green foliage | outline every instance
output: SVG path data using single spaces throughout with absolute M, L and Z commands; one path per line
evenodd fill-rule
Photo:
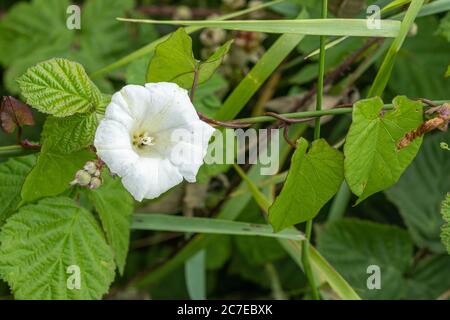
M 399 57 L 396 61 L 387 87 L 393 92 L 413 97 L 431 97 L 434 99 L 447 99 L 450 85 L 450 79 L 444 79 L 442 75 L 449 63 L 449 58 L 447 52 L 450 52 L 450 42 L 445 41 L 442 37 L 436 35 L 436 29 L 438 26 L 438 20 L 434 17 L 423 17 L 416 21 L 418 27 L 416 36 L 408 38 L 402 48 L 398 53 Z
M 7 161 L 0 164 L 0 227 L 6 219 L 15 211 L 21 199 L 20 195 L 22 187 L 26 177 L 32 168 L 36 161 L 35 155 L 31 155 L 22 157 L 12 158 Z
M 90 111 L 94 111 L 100 104 L 102 99 L 101 94 L 97 87 L 93 84 L 87 75 L 82 65 L 63 59 L 53 59 L 40 63 L 28 69 L 26 73 L 22 76 L 18 80 L 22 93 L 25 97 L 28 104 L 29 104 L 41 112 L 51 114 L 57 117 L 62 117 L 71 115 L 77 113 L 84 113 Z
M 21 193 L 23 203 L 31 202 L 44 197 L 49 197 L 59 195 L 70 187 L 70 183 L 74 178 L 77 171 L 82 168 L 87 161 L 95 158 L 94 153 L 87 151 L 79 151 L 67 154 L 60 153 L 49 150 L 43 150 L 39 156 L 36 164 L 26 178 Z
M 444 133 L 439 134 L 437 133 L 429 137 L 425 138 L 424 142 L 418 155 L 396 184 L 385 192 L 389 200 L 395 204 L 399 210 L 400 214 L 408 227 L 408 231 L 417 246 L 430 249 L 435 252 L 442 252 L 445 250 L 442 245 L 439 238 L 439 232 L 442 222 L 442 217 L 439 212 L 439 207 L 446 194 L 450 189 L 450 152 L 440 149 L 440 142 L 445 141 L 450 144 L 450 138 L 448 134 Z
M 353 193 L 359 196 L 358 203 L 375 193 L 385 189 L 397 182 L 403 172 L 414 158 L 419 149 L 422 139 L 418 138 L 405 148 L 397 151 L 397 143 L 405 134 L 419 126 L 422 121 L 422 104 L 400 96 L 393 99 L 394 110 L 385 112 L 382 111 L 383 103 L 379 97 L 358 101 L 354 106 L 352 124 L 347 135 L 344 149 L 345 159 L 344 163 L 346 180 Z
M 192 50 L 192 40 L 186 32 L 184 28 L 179 28 L 176 32 L 172 33 L 168 39 L 157 46 L 153 57 L 149 65 L 146 78 L 147 82 L 173 82 L 186 89 L 191 88 L 194 80 L 195 74 L 198 73 L 198 85 L 208 80 L 219 66 L 230 47 L 232 41 L 227 42 L 216 50 L 206 61 L 200 62 L 195 59 Z
M 446 198 L 445 199 L 442 204 L 441 211 L 442 216 L 445 221 L 446 222 L 444 226 L 442 226 L 441 236 L 442 242 L 446 248 L 448 253 L 450 254 L 450 194 L 447 194 Z
M 51 116 L 47 117 L 41 136 L 41 143 L 45 145 L 46 149 L 67 154 L 81 150 L 93 144 L 96 129 L 99 123 L 98 114 L 95 112 L 91 112 L 87 114 L 76 114 L 68 117 L 62 118 Z
M 318 244 L 318 249 L 344 277 L 363 298 L 370 299 L 397 299 L 403 296 L 405 288 L 405 280 L 403 276 L 410 264 L 413 251 L 413 246 L 407 233 L 403 230 L 397 227 L 378 224 L 372 222 L 352 219 L 341 219 L 326 226 L 325 230 L 319 235 Z M 366 269 L 371 265 L 380 266 L 381 276 L 381 290 L 368 290 L 366 283 L 369 276 Z
M 269 220 L 275 231 L 279 231 L 292 225 L 312 219 L 318 214 L 320 210 L 337 192 L 343 180 L 343 157 L 342 153 L 329 146 L 325 140 L 320 139 L 313 142 L 309 151 L 307 153 L 308 143 L 305 139 L 301 138 L 298 142 L 298 146 L 293 156 L 290 170 L 283 188 L 281 192 L 269 210 Z
M 105 240 L 98 224 L 89 212 L 77 205 L 72 199 L 61 197 L 44 199 L 35 205 L 29 205 L 21 208 L 18 213 L 9 219 L 3 228 L 0 237 L 0 274 L 8 283 L 17 299 L 99 299 L 106 293 L 114 277 L 114 268 L 113 255 Z M 71 274 L 67 269 L 71 266 L 78 266 L 80 273 L 80 289 L 68 287 Z
M 112 179 L 106 171 L 102 174 L 103 182 L 102 186 L 98 189 L 86 190 L 87 195 L 94 205 L 98 213 L 109 244 L 113 250 L 116 263 L 121 274 L 123 274 L 129 245 L 130 229 L 130 220 L 134 207 L 134 202 L 130 194 L 123 187 L 119 178 Z

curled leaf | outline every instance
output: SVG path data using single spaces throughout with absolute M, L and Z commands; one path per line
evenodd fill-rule
M 35 124 L 33 116 L 30 109 L 27 105 L 11 96 L 3 96 L 0 106 L 0 127 L 7 133 L 12 133 L 17 127 L 21 127 L 25 125 L 33 125 Z

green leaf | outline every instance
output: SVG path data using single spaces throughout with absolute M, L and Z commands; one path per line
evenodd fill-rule
M 100 92 L 87 75 L 82 65 L 65 59 L 56 58 L 40 63 L 35 66 L 28 69 L 26 73 L 22 76 L 18 80 L 22 93 L 25 97 L 28 104 L 32 106 L 41 112 L 51 114 L 58 117 L 68 116 L 77 113 L 84 113 L 89 111 L 93 111 L 100 105 L 102 97 Z
M 226 91 L 228 87 L 228 83 L 226 79 L 218 73 L 214 73 L 210 79 L 197 87 L 195 94 L 193 103 L 197 111 L 198 111 L 208 116 L 212 117 L 222 105 L 221 98 Z
M 123 273 L 129 246 L 130 228 L 130 218 L 134 208 L 134 202 L 130 194 L 124 188 L 119 178 L 114 179 L 104 172 L 102 176 L 103 180 L 102 186 L 98 189 L 86 190 L 88 197 L 94 205 L 98 213 L 109 244 L 113 250 L 116 263 L 121 274 Z
M 60 39 L 71 39 L 74 33 L 66 27 L 66 11 L 70 1 L 64 0 L 35 0 L 29 3 L 25 2 L 18 3 L 9 9 L 8 14 L 3 17 L 0 24 L 0 50 L 2 53 L 0 56 L 0 62 L 4 65 L 8 65 L 33 54 L 36 49 L 51 46 Z
M 82 168 L 86 162 L 95 158 L 95 154 L 87 151 L 80 151 L 67 154 L 58 153 L 51 150 L 47 150 L 43 149 L 38 158 L 36 165 L 26 178 L 21 193 L 23 203 L 31 202 L 44 197 L 54 196 L 60 194 L 70 187 L 70 182 L 74 179 L 76 172 Z
M 342 219 L 326 225 L 325 230 L 319 234 L 318 243 L 318 249 L 324 256 L 349 282 L 362 297 L 368 299 L 400 299 L 404 293 L 406 285 L 403 275 L 410 265 L 413 251 L 413 246 L 407 233 L 398 227 L 383 225 L 371 222 L 354 219 Z M 372 265 L 380 267 L 381 277 L 381 290 L 368 290 L 367 281 L 371 273 L 368 273 L 367 268 Z
M 450 64 L 447 68 L 447 70 L 445 76 L 446 77 L 450 77 Z
M 383 20 L 379 29 L 368 29 L 366 19 L 328 19 L 324 20 L 320 19 L 290 20 L 234 20 L 228 21 L 206 20 L 179 20 L 175 21 L 171 20 L 130 19 L 124 18 L 117 18 L 122 21 L 141 23 L 192 26 L 214 28 L 221 28 L 227 30 L 238 30 L 255 32 L 276 33 L 284 33 L 308 35 L 348 36 L 389 37 L 396 37 L 400 30 L 400 22 L 393 20 Z
M 157 46 L 155 50 L 155 53 L 149 65 L 146 78 L 147 82 L 161 82 L 165 81 L 170 82 L 174 82 L 184 88 L 190 88 L 192 85 L 194 76 L 194 72 L 197 66 L 197 62 L 193 56 L 192 47 L 192 40 L 183 28 L 179 28 L 176 32 L 172 33 L 168 39 Z
M 408 146 L 398 151 L 397 144 L 406 133 L 418 127 L 422 121 L 422 107 L 421 103 L 410 100 L 400 95 L 393 100 L 394 110 L 381 114 L 384 102 L 378 97 L 359 101 L 354 105 L 352 125 L 349 130 L 344 148 L 345 159 L 344 163 L 346 180 L 353 193 L 359 196 L 357 204 L 371 195 L 392 186 L 400 177 L 403 172 L 414 158 L 419 149 L 422 139 L 421 137 L 416 139 Z
M 23 157 L 11 158 L 7 161 L 0 164 L 0 225 L 15 211 L 21 199 L 20 195 L 22 187 L 26 177 L 36 162 L 36 155 L 29 155 Z
M 441 213 L 443 218 L 446 223 L 442 226 L 441 235 L 442 242 L 446 248 L 448 253 L 450 254 L 450 192 L 446 197 L 443 203 L 442 202 Z
M 337 192 L 343 180 L 343 156 L 341 152 L 329 146 L 325 140 L 320 139 L 313 142 L 309 151 L 307 153 L 308 143 L 305 139 L 301 138 L 292 159 L 292 163 L 286 181 L 280 194 L 269 209 L 269 220 L 276 232 L 296 224 L 302 222 L 312 219 L 318 214 L 320 210 Z
M 442 222 L 442 217 L 439 212 L 440 205 L 446 194 L 450 189 L 450 152 L 440 148 L 440 142 L 450 143 L 450 136 L 446 133 L 438 133 L 431 136 L 427 136 L 422 144 L 421 151 L 396 184 L 391 188 L 385 191 L 387 198 L 396 205 L 407 227 L 407 229 L 416 245 L 422 248 L 426 248 L 434 252 L 440 253 L 446 251 L 439 238 L 440 229 Z
M 438 26 L 438 20 L 436 16 L 420 18 L 416 20 L 417 28 L 417 35 L 407 39 L 398 54 L 398 58 L 395 63 L 388 85 L 389 90 L 413 97 L 431 97 L 434 99 L 448 99 L 448 88 L 450 88 L 450 78 L 443 78 L 443 73 L 449 65 L 449 57 L 447 53 L 450 51 L 450 43 L 435 33 Z M 403 80 L 408 78 L 408 82 Z
M 183 28 L 179 28 L 176 32 L 172 33 L 168 39 L 157 46 L 153 57 L 149 65 L 146 78 L 147 82 L 173 82 L 186 89 L 191 88 L 194 80 L 195 73 L 198 72 L 198 85 L 209 79 L 214 72 L 221 63 L 223 58 L 230 48 L 231 40 L 223 45 L 212 55 L 205 62 L 199 62 L 194 58 L 192 50 L 192 40 Z
M 68 117 L 62 118 L 51 116 L 47 117 L 41 136 L 41 143 L 46 146 L 46 150 L 52 150 L 66 154 L 78 151 L 92 145 L 94 138 L 96 129 L 99 121 L 98 116 L 95 112 L 87 114 L 76 114 Z
M 16 299 L 47 299 L 99 299 L 107 292 L 110 284 L 114 278 L 114 268 L 113 255 L 105 240 L 99 225 L 90 213 L 76 204 L 72 199 L 61 197 L 44 199 L 35 205 L 29 205 L 21 208 L 18 213 L 9 219 L 3 228 L 0 238 L 0 274 L 9 284 Z M 80 288 L 70 289 L 69 285 L 71 278 L 77 273 L 72 274 L 67 270 L 71 266 L 78 266 L 80 273 Z
M 229 40 L 221 46 L 206 60 L 200 63 L 199 68 L 199 75 L 198 84 L 204 83 L 205 81 L 209 80 L 214 73 L 216 69 L 220 66 L 225 56 L 228 52 L 233 41 L 234 40 Z

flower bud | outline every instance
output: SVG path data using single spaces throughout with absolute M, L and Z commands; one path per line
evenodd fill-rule
M 187 6 L 182 5 L 177 7 L 173 17 L 174 20 L 188 20 L 192 19 L 192 13 L 191 9 Z
M 97 171 L 97 167 L 95 162 L 91 161 L 89 161 L 84 165 L 83 169 L 87 172 L 92 175 Z
M 91 176 L 87 171 L 83 170 L 78 170 L 75 176 L 75 178 L 71 183 L 71 185 L 77 185 L 84 186 L 88 185 L 91 181 Z
M 99 188 L 102 184 L 102 179 L 98 177 L 93 177 L 90 182 L 89 184 L 89 188 L 91 189 L 95 189 Z
M 226 37 L 226 31 L 222 29 L 212 28 L 208 28 L 204 30 L 203 30 L 201 34 L 200 35 L 200 41 L 201 41 L 203 45 L 211 47 L 216 46 L 220 44 L 225 41 Z

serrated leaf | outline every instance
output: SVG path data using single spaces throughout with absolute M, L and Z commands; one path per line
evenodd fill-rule
M 221 63 L 223 58 L 230 48 L 231 40 L 223 45 L 212 55 L 205 62 L 200 62 L 195 59 L 192 50 L 192 40 L 183 28 L 179 28 L 178 30 L 172 33 L 168 39 L 157 46 L 154 55 L 149 64 L 146 78 L 147 82 L 172 82 L 176 83 L 180 86 L 187 89 L 191 88 L 194 80 L 195 73 L 198 72 L 198 85 L 208 80 Z
M 116 263 L 121 274 L 123 273 L 129 246 L 130 228 L 130 218 L 134 208 L 134 204 L 133 199 L 129 193 L 123 187 L 119 178 L 114 179 L 104 172 L 103 176 L 103 183 L 101 187 L 97 189 L 87 190 L 87 195 L 94 205 L 99 215 L 109 243 L 113 250 Z
M 26 97 L 27 103 L 41 112 L 51 114 L 57 117 L 62 117 L 71 115 L 77 113 L 84 113 L 90 111 L 94 111 L 99 105 L 102 99 L 101 94 L 97 87 L 90 80 L 81 64 L 64 59 L 57 58 L 42 62 L 28 69 L 27 72 L 18 79 L 22 94 Z
M 76 114 L 65 118 L 61 118 L 50 116 L 46 119 L 41 137 L 41 143 L 45 146 L 47 150 L 54 150 L 55 152 L 68 153 L 78 151 L 92 145 L 96 130 L 99 120 L 96 112 L 92 112 L 88 114 Z
M 410 265 L 413 251 L 413 246 L 407 233 L 398 227 L 383 225 L 367 221 L 352 219 L 341 219 L 326 225 L 325 230 L 319 234 L 318 243 L 318 249 L 324 256 L 364 299 L 397 299 L 403 296 L 406 285 L 403 275 Z M 368 290 L 367 285 L 367 280 L 372 273 L 367 273 L 367 268 L 372 265 L 379 266 L 381 275 L 381 290 Z
M 450 254 L 450 192 L 446 197 L 442 204 L 441 209 L 441 213 L 443 218 L 446 224 L 442 226 L 441 232 L 441 236 L 442 242 L 446 248 L 448 253 Z
M 67 154 L 59 153 L 49 150 L 42 149 L 35 166 L 26 178 L 21 193 L 23 203 L 31 202 L 41 198 L 55 196 L 60 194 L 70 187 L 70 182 L 75 178 L 75 173 L 83 167 L 86 162 L 95 158 L 95 154 L 88 151 L 79 151 Z
M 378 97 L 359 101 L 354 105 L 352 125 L 349 130 L 344 148 L 345 159 L 344 163 L 346 180 L 353 193 L 359 196 L 357 204 L 371 195 L 392 186 L 400 177 L 403 172 L 414 158 L 420 147 L 422 141 L 422 137 L 417 138 L 405 148 L 397 151 L 397 143 L 406 133 L 418 127 L 422 121 L 422 107 L 421 103 L 410 100 L 400 95 L 393 100 L 394 110 L 381 114 L 384 102 Z
M 36 155 L 29 155 L 23 157 L 11 158 L 7 161 L 0 164 L 0 226 L 9 217 L 11 213 L 15 211 L 21 199 L 20 195 L 22 187 L 26 177 L 36 162 Z
M 343 180 L 343 156 L 341 152 L 329 146 L 325 140 L 320 139 L 313 142 L 309 151 L 307 153 L 308 143 L 305 139 L 301 138 L 298 142 L 297 148 L 292 159 L 292 163 L 286 181 L 280 194 L 269 209 L 269 220 L 276 232 L 295 224 L 309 220 L 316 216 L 320 210 L 337 192 Z
M 407 229 L 416 245 L 422 248 L 426 248 L 434 252 L 444 252 L 445 250 L 439 237 L 442 220 L 439 210 L 442 201 L 445 197 L 446 192 L 450 191 L 450 152 L 440 148 L 440 142 L 450 143 L 450 136 L 446 133 L 437 133 L 426 137 L 422 145 L 421 150 L 415 159 L 396 184 L 391 188 L 385 191 L 387 198 L 396 205 L 407 227 Z
M 114 268 L 113 255 L 97 222 L 87 210 L 78 206 L 72 199 L 61 197 L 43 199 L 39 203 L 22 207 L 17 214 L 10 218 L 5 225 L 0 236 L 0 274 L 9 284 L 16 299 L 99 299 L 105 294 L 114 278 Z M 68 287 L 69 277 L 73 275 L 67 271 L 69 266 L 78 266 L 80 273 L 80 289 Z

